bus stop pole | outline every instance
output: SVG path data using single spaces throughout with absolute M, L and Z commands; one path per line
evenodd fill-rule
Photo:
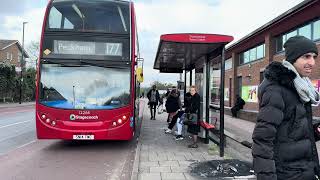
M 225 61 L 224 63 L 225 57 L 225 49 L 224 46 L 222 50 L 221 61 L 221 67 L 220 88 L 220 144 L 220 157 L 223 157 L 224 155 L 225 140 L 224 131 L 224 86 L 225 76 L 224 78 L 225 72 Z
M 205 85 L 206 89 L 206 108 L 205 108 L 206 110 L 205 119 L 208 124 L 209 122 L 209 110 L 210 112 L 209 105 L 209 97 L 210 81 L 210 63 L 209 58 L 210 57 L 206 56 L 206 61 L 205 59 L 206 65 L 206 87 Z M 207 129 L 205 132 L 205 143 L 208 144 L 209 142 L 209 132 Z
M 185 68 L 184 73 L 184 94 L 186 94 L 186 90 L 187 80 L 187 75 L 186 74 L 187 72 Z
M 193 85 L 192 82 L 192 68 L 190 71 L 190 83 L 189 81 L 190 84 L 188 85 L 192 86 Z

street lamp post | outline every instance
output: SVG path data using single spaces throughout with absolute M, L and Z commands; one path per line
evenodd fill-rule
M 19 93 L 20 91 L 19 96 L 19 104 L 21 104 L 22 100 L 22 84 L 23 78 L 23 74 L 22 70 L 23 72 L 23 67 L 22 67 L 24 60 L 24 32 L 25 24 L 27 24 L 27 22 L 23 22 L 23 28 L 22 43 L 22 55 L 20 65 L 21 70 L 20 73 L 20 84 Z

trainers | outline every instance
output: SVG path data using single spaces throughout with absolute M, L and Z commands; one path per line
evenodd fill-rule
M 182 135 L 177 135 L 175 139 L 175 140 L 179 141 L 177 140 L 183 140 L 184 139 Z
M 172 132 L 172 130 L 168 129 L 166 129 L 165 132 L 167 134 Z
M 151 116 L 150 120 L 152 120 L 154 118 Z

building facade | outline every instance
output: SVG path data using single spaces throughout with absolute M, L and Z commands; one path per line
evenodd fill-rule
M 314 41 L 317 45 L 320 53 L 320 1 L 316 0 L 306 0 L 264 25 L 238 41 L 226 49 L 225 64 L 225 97 L 223 97 L 225 101 L 225 106 L 230 107 L 235 104 L 235 97 L 237 93 L 247 102 L 243 110 L 246 111 L 256 113 L 258 112 L 258 98 L 257 100 L 258 86 L 262 82 L 264 69 L 271 61 L 282 61 L 285 57 L 283 46 L 284 42 L 291 37 L 297 35 L 302 35 Z M 318 55 L 311 79 L 315 87 L 320 91 L 320 59 Z M 320 107 L 314 107 L 314 116 L 320 116 Z M 216 84 L 213 79 L 211 88 L 214 92 L 214 84 Z M 216 67 L 212 67 L 213 71 L 215 71 Z
M 23 52 L 22 47 L 19 42 L 20 41 L 14 40 L 0 40 L 0 64 L 14 65 L 15 67 L 22 68 L 20 67 L 25 68 L 25 62 L 21 63 L 22 59 L 22 54 L 24 54 L 24 58 L 29 58 L 28 54 L 24 51 Z

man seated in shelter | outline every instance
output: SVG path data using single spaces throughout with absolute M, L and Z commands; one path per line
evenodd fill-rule
M 243 109 L 244 104 L 245 106 L 245 102 L 237 93 L 236 97 L 236 101 L 235 105 L 231 108 L 232 116 L 233 117 L 237 117 L 237 112 L 241 109 Z

